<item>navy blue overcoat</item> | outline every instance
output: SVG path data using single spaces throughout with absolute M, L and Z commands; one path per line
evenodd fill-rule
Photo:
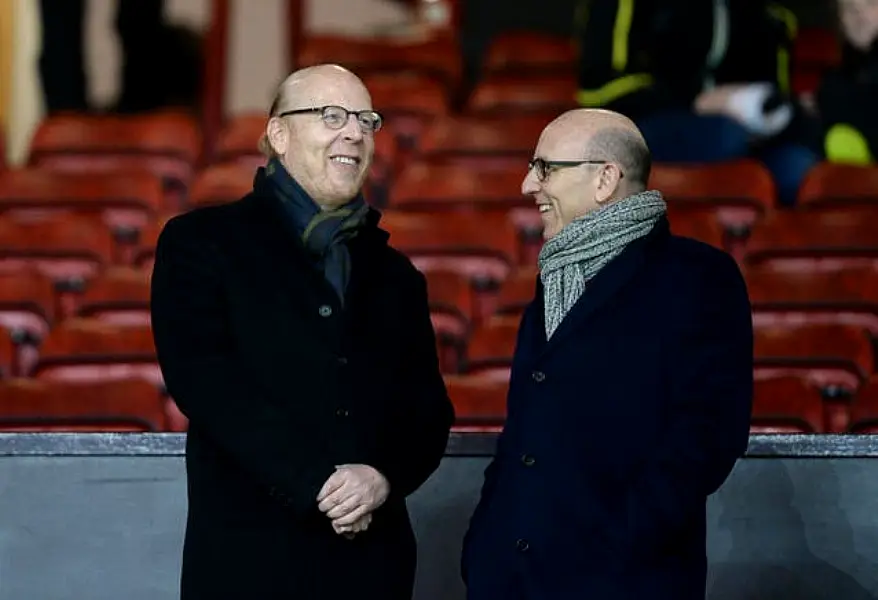
M 699 242 L 671 235 L 668 221 L 662 218 L 648 235 L 631 244 L 597 275 L 547 343 L 544 327 L 542 285 L 537 282 L 535 299 L 523 315 L 512 370 L 507 421 L 493 461 L 486 471 L 482 494 L 464 541 L 462 568 L 470 600 L 704 600 L 706 579 L 706 505 L 708 496 L 722 485 L 748 443 L 753 383 L 753 347 L 750 305 L 742 275 L 730 255 Z

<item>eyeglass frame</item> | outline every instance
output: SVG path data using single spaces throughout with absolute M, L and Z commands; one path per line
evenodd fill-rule
M 528 163 L 528 170 L 529 172 L 537 168 L 536 173 L 538 181 L 545 182 L 554 171 L 561 168 L 567 168 L 585 165 L 601 165 L 614 164 L 610 161 L 604 160 L 547 160 L 540 158 L 532 158 Z M 619 174 L 620 178 L 624 177 L 624 173 L 619 168 Z
M 372 134 L 376 133 L 382 129 L 384 120 L 383 116 L 377 111 L 373 109 L 366 109 L 357 111 L 353 110 L 349 110 L 339 105 L 325 105 L 318 107 L 312 107 L 297 109 L 293 109 L 280 112 L 275 117 L 280 118 L 293 115 L 304 114 L 314 114 L 319 113 L 322 121 L 330 130 L 340 130 L 346 125 L 351 115 L 355 116 L 360 127 L 363 132 Z M 325 114 L 328 109 L 336 109 L 344 112 L 347 116 L 343 123 L 338 128 L 333 128 L 327 124 Z M 362 122 L 359 118 L 361 114 L 370 114 L 375 116 L 378 124 L 377 128 L 370 129 L 363 126 Z

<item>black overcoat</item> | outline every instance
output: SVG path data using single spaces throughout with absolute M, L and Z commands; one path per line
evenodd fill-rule
M 436 470 L 445 449 L 454 414 L 440 374 L 424 279 L 407 258 L 387 245 L 388 235 L 378 228 L 379 213 L 371 211 L 367 226 L 350 242 L 351 276 L 344 304 L 313 266 L 282 211 L 279 199 L 258 185 L 253 193 L 234 203 L 195 210 L 169 220 L 159 239 L 152 282 L 152 322 L 159 361 L 170 393 L 190 422 L 186 451 L 188 508 L 181 583 L 182 600 L 334 600 L 410 600 L 412 592 L 417 548 L 404 500 Z M 334 533 L 329 519 L 317 510 L 316 495 L 337 464 L 371 464 L 388 478 L 391 490 L 387 503 L 376 511 L 370 529 L 350 541 Z
M 523 316 L 512 370 L 507 419 L 464 544 L 463 567 L 470 600 L 704 600 L 706 583 L 706 501 L 722 484 L 747 446 L 753 387 L 753 338 L 750 305 L 742 276 L 732 257 L 705 244 L 670 234 L 668 222 L 663 218 L 648 235 L 634 242 L 598 273 L 548 341 L 545 335 L 543 289 L 538 281 L 535 298 Z

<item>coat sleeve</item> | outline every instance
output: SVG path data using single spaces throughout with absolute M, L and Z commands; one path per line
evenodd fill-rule
M 393 437 L 380 454 L 379 460 L 373 466 L 385 475 L 390 484 L 391 494 L 406 497 L 418 489 L 438 467 L 445 452 L 450 432 L 455 416 L 439 367 L 435 336 L 428 308 L 426 279 L 417 272 L 417 291 L 410 300 L 412 309 L 408 346 L 404 355 L 407 359 L 397 375 L 403 380 L 402 404 Z
M 314 447 L 314 437 L 307 435 L 307 424 L 296 422 L 271 404 L 256 378 L 249 378 L 240 361 L 228 325 L 228 316 L 217 253 L 210 243 L 177 218 L 170 221 L 159 238 L 151 286 L 151 316 L 157 354 L 168 391 L 190 422 L 190 427 L 211 440 L 234 460 L 241 470 L 251 475 L 269 494 L 300 515 L 317 514 L 316 498 L 323 484 L 335 470 L 328 453 Z
M 699 292 L 692 303 L 685 303 L 696 313 L 680 315 L 685 321 L 679 345 L 680 351 L 673 364 L 677 370 L 671 373 L 672 397 L 671 417 L 664 435 L 636 474 L 628 493 L 629 541 L 635 552 L 649 552 L 680 533 L 688 519 L 702 510 L 705 498 L 721 486 L 747 448 L 753 389 L 753 340 L 751 310 L 745 284 L 736 264 L 724 253 L 721 261 L 704 270 L 697 284 Z

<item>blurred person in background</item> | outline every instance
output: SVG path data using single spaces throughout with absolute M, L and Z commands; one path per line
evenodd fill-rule
M 651 159 L 642 135 L 628 118 L 610 111 L 581 109 L 559 116 L 541 135 L 521 191 L 533 197 L 541 213 L 546 241 L 540 253 L 535 297 L 522 316 L 512 367 L 507 416 L 463 545 L 462 569 L 469 600 L 704 600 L 706 584 L 706 499 L 722 485 L 748 444 L 753 385 L 752 315 L 744 280 L 733 258 L 714 247 L 670 233 L 665 202 L 659 192 L 647 189 Z
M 110 112 L 129 113 L 143 112 L 169 107 L 197 109 L 202 69 L 200 36 L 188 28 L 168 23 L 164 16 L 165 0 L 117 0 L 116 27 L 121 47 L 122 66 L 120 76 L 120 95 Z M 93 109 L 89 102 L 85 57 L 85 21 L 87 4 L 85 0 L 40 0 L 40 14 L 42 30 L 42 47 L 39 66 L 46 108 L 49 114 L 60 112 L 86 112 Z
M 795 15 L 780 5 L 764 0 L 580 0 L 576 20 L 580 52 L 578 101 L 581 106 L 610 108 L 621 112 L 635 120 L 645 136 L 656 161 L 675 163 L 705 163 L 745 157 L 759 157 L 773 173 L 782 204 L 794 204 L 803 177 L 820 157 L 808 146 L 811 133 L 801 107 L 792 99 L 790 87 L 790 63 L 797 26 Z
M 842 64 L 837 68 L 825 74 L 817 91 L 810 103 L 812 113 L 820 123 L 822 134 L 817 147 L 829 161 L 856 164 L 874 164 L 878 155 L 878 0 L 838 0 L 839 6 L 840 28 L 843 40 Z
M 321 65 L 295 72 L 279 87 L 260 146 L 269 162 L 256 173 L 253 191 L 240 201 L 217 207 L 198 209 L 169 220 L 159 239 L 152 282 L 152 322 L 158 359 L 170 394 L 188 419 L 187 464 L 189 510 L 183 556 L 182 599 L 289 600 L 411 600 L 415 576 L 416 544 L 405 500 L 427 480 L 443 458 L 454 413 L 439 369 L 435 339 L 428 308 L 426 280 L 405 256 L 388 246 L 388 234 L 379 228 L 380 214 L 365 203 L 361 189 L 369 171 L 382 119 L 360 79 L 339 66 Z

